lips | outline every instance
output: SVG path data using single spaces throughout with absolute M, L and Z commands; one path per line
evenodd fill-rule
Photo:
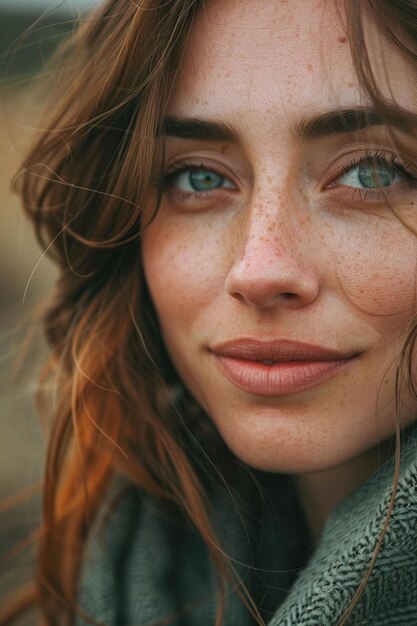
M 327 347 L 285 339 L 269 341 L 262 341 L 250 338 L 241 338 L 214 345 L 211 349 L 218 366 L 227 379 L 238 388 L 249 393 L 268 396 L 280 396 L 295 393 L 315 385 L 336 374 L 347 366 L 358 356 L 358 352 L 335 350 Z

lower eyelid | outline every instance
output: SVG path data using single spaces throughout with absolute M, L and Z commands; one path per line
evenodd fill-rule
M 398 202 L 400 199 L 407 202 L 413 198 L 417 191 L 417 180 L 414 184 L 403 180 L 402 182 L 396 183 L 390 187 L 370 188 L 353 187 L 344 185 L 336 185 L 329 187 L 325 191 L 330 194 L 329 199 L 331 198 L 332 207 L 340 203 L 340 207 L 351 208 L 363 208 L 365 202 L 371 207 L 378 206 L 386 208 L 391 205 L 391 202 Z
M 180 199 L 182 201 L 196 200 L 201 201 L 206 200 L 212 196 L 212 192 L 208 191 L 194 192 L 196 191 L 186 191 L 173 187 L 169 188 L 166 193 L 171 197 Z

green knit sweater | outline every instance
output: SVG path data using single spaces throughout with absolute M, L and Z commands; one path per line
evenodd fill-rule
M 212 487 L 211 498 L 214 524 L 223 546 L 259 607 L 268 626 L 336 626 L 366 570 L 383 523 L 391 493 L 394 463 L 390 461 L 359 489 L 337 506 L 329 517 L 320 541 L 313 551 L 305 544 L 306 531 L 292 494 L 291 477 L 247 474 L 245 484 L 231 490 Z M 216 597 L 215 577 L 204 544 L 194 530 L 175 515 L 163 510 L 148 497 L 132 489 L 112 513 L 103 533 L 95 533 L 91 540 L 80 592 L 81 606 L 89 615 L 108 626 L 144 626 L 171 616 L 170 626 L 209 626 L 214 624 Z M 349 622 L 357 626 L 417 626 L 417 441 L 415 433 L 404 437 L 399 487 L 392 518 L 374 569 L 365 591 Z M 225 626 L 249 626 L 255 622 L 235 592 L 229 590 Z

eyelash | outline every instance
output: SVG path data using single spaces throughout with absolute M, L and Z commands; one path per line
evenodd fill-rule
M 220 174 L 216 169 L 206 165 L 203 161 L 198 164 L 194 163 L 190 163 L 184 160 L 185 161 L 178 161 L 161 174 L 158 182 L 158 186 L 161 191 L 164 192 L 170 188 L 173 181 L 176 177 L 190 170 L 196 170 L 201 169 L 216 174 Z M 206 191 L 192 192 L 177 190 L 184 198 L 194 198 L 203 199 L 213 192 L 210 190 Z
M 382 162 L 395 168 L 399 174 L 405 178 L 407 182 L 417 189 L 417 171 L 395 154 L 381 151 L 368 151 L 363 155 L 353 159 L 348 163 L 342 167 L 340 172 L 327 187 L 327 189 L 338 187 L 336 181 L 351 170 L 365 163 L 375 163 Z M 188 162 L 184 160 L 177 162 L 162 173 L 157 182 L 158 186 L 162 193 L 166 192 L 172 185 L 173 180 L 178 176 L 183 173 L 193 169 L 202 169 L 216 174 L 220 174 L 216 169 L 206 165 L 203 161 L 198 164 Z M 352 194 L 360 199 L 367 200 L 374 199 L 372 200 L 384 199 L 387 197 L 388 187 L 384 187 L 372 189 L 360 188 L 353 188 Z M 185 200 L 194 199 L 205 200 L 212 194 L 213 190 L 191 192 L 187 191 L 176 190 Z
M 397 171 L 408 183 L 417 189 L 417 171 L 395 154 L 382 151 L 367 151 L 365 155 L 352 159 L 349 163 L 342 167 L 341 172 L 333 179 L 336 181 L 354 168 L 366 163 L 376 163 L 381 162 L 394 167 Z M 376 200 L 381 199 L 386 199 L 389 192 L 387 187 L 382 187 L 373 189 L 357 188 L 353 188 L 353 195 L 365 200 L 372 199 Z M 330 186 L 337 186 L 333 181 Z

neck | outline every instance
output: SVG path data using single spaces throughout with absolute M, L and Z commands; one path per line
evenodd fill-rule
M 392 438 L 338 466 L 321 471 L 301 474 L 294 477 L 296 488 L 301 506 L 304 512 L 313 542 L 317 543 L 321 536 L 326 520 L 335 506 L 363 484 L 369 478 L 389 459 L 392 453 Z

